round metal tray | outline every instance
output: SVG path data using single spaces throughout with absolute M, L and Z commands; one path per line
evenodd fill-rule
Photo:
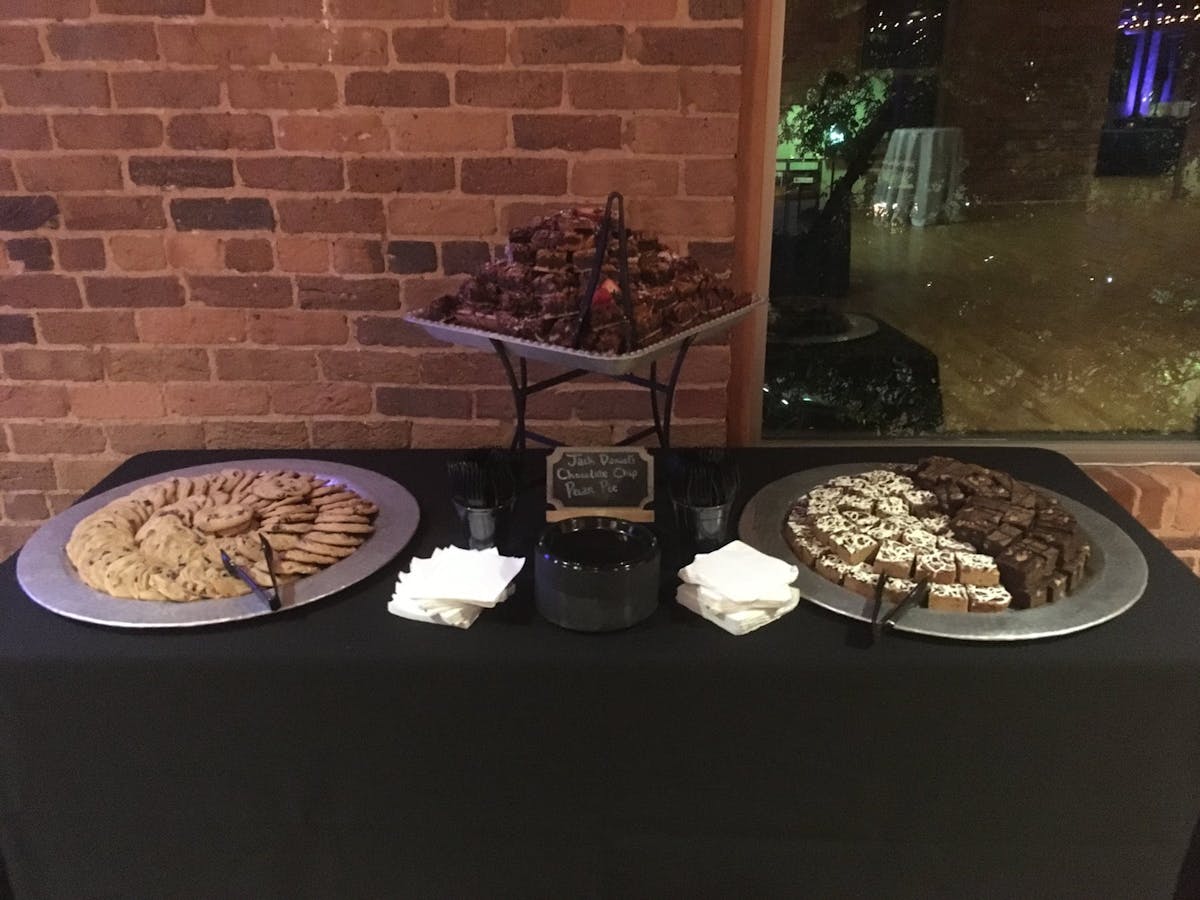
M 80 580 L 66 556 L 65 545 L 74 527 L 87 515 L 140 487 L 175 476 L 196 476 L 233 468 L 248 470 L 284 470 L 311 473 L 343 484 L 379 506 L 374 532 L 352 555 L 310 576 L 281 585 L 282 612 L 334 594 L 374 573 L 401 551 L 415 533 L 419 522 L 419 506 L 411 493 L 390 478 L 362 468 L 322 461 L 284 458 L 231 461 L 184 468 L 127 483 L 69 508 L 45 524 L 28 540 L 17 558 L 17 577 L 23 589 L 36 603 L 57 614 L 91 623 L 139 629 L 191 627 L 223 623 L 271 614 L 271 610 L 251 592 L 237 597 L 183 602 L 125 600 L 97 591 Z
M 1053 637 L 1093 627 L 1122 614 L 1140 598 L 1147 584 L 1148 571 L 1144 556 L 1130 537 L 1113 522 L 1086 506 L 1039 485 L 1040 490 L 1055 497 L 1076 519 L 1093 548 L 1084 585 L 1063 601 L 1028 610 L 1011 610 L 996 614 L 951 613 L 920 608 L 907 611 L 894 626 L 897 630 L 937 637 L 977 641 L 1014 641 Z M 763 488 L 748 503 L 739 522 L 739 537 L 756 549 L 800 566 L 800 575 L 794 583 L 807 600 L 842 615 L 869 622 L 874 602 L 832 583 L 798 561 L 783 535 L 783 526 L 790 509 L 799 496 L 835 476 L 859 474 L 887 463 L 856 463 L 814 468 L 781 479 Z

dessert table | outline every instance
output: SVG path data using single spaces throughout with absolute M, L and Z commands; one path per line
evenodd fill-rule
M 892 131 L 873 198 L 873 211 L 877 218 L 895 225 L 911 224 L 916 227 L 956 221 L 962 214 L 962 129 L 954 127 L 932 128 L 899 128 Z
M 397 570 L 455 535 L 442 451 L 288 452 L 372 469 L 401 481 L 421 504 L 420 530 L 401 556 L 344 594 L 230 626 L 139 633 L 89 625 L 54 615 L 23 596 L 11 558 L 0 567 L 0 845 L 14 897 L 735 896 L 945 896 L 1166 897 L 1195 895 L 1195 860 L 1184 865 L 1200 809 L 1200 582 L 1068 459 L 1034 448 L 847 447 L 741 450 L 743 501 L 771 481 L 807 467 L 854 461 L 906 460 L 937 451 L 1002 469 L 1091 506 L 1130 532 L 1149 564 L 1149 585 L 1141 601 L 1112 622 L 1065 638 L 1013 644 L 972 644 L 894 634 L 867 648 L 862 625 L 805 603 L 777 623 L 737 639 L 671 602 L 675 581 L 666 577 L 659 611 L 633 630 L 591 635 L 560 630 L 535 615 L 528 564 L 514 597 L 463 631 L 403 621 L 385 611 Z M 126 461 L 99 489 L 184 466 L 271 453 L 161 451 Z M 540 483 L 521 494 L 508 549 L 528 553 L 541 526 Z M 668 567 L 679 563 L 672 528 L 660 525 Z M 543 456 L 529 452 L 531 485 Z

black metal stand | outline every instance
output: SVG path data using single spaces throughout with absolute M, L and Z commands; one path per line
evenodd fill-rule
M 688 336 L 679 346 L 666 383 L 658 381 L 657 362 L 650 362 L 650 377 L 646 378 L 633 374 L 605 375 L 611 379 L 644 387 L 649 390 L 653 426 L 641 430 L 618 442 L 618 446 L 631 445 L 650 435 L 656 435 L 662 448 L 670 447 L 670 430 L 675 393 L 683 362 L 694 338 Z M 516 417 L 516 427 L 511 444 L 512 449 L 524 450 L 528 439 L 553 447 L 562 446 L 562 442 L 529 429 L 526 425 L 527 400 L 530 396 L 554 386 L 574 380 L 590 373 L 587 369 L 574 369 L 538 382 L 529 383 L 525 358 L 519 357 L 515 368 L 512 358 L 503 342 L 493 339 L 491 343 L 502 363 L 513 395 Z M 663 394 L 661 409 L 659 394 Z

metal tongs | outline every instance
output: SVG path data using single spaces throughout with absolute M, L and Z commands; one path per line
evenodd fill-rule
M 231 576 L 239 578 L 250 588 L 253 593 L 269 606 L 272 611 L 278 611 L 282 606 L 274 563 L 274 552 L 266 537 L 260 534 L 260 539 L 267 568 L 270 577 L 272 590 L 270 594 L 255 581 L 245 569 L 235 563 L 224 550 L 220 551 L 220 557 L 225 569 Z
M 871 622 L 871 634 L 873 643 L 881 638 L 884 626 L 895 627 L 896 621 L 911 608 L 920 604 L 927 594 L 930 583 L 928 579 L 923 579 L 896 605 L 885 615 L 881 616 L 883 592 L 888 576 L 882 574 L 876 584 Z

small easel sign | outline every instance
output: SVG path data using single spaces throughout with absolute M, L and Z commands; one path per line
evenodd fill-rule
M 578 516 L 607 516 L 642 522 L 654 522 L 654 511 L 646 508 L 654 496 L 654 460 L 644 448 L 612 447 L 559 447 L 548 457 L 546 489 L 548 509 L 546 515 L 547 521 L 553 522 Z

